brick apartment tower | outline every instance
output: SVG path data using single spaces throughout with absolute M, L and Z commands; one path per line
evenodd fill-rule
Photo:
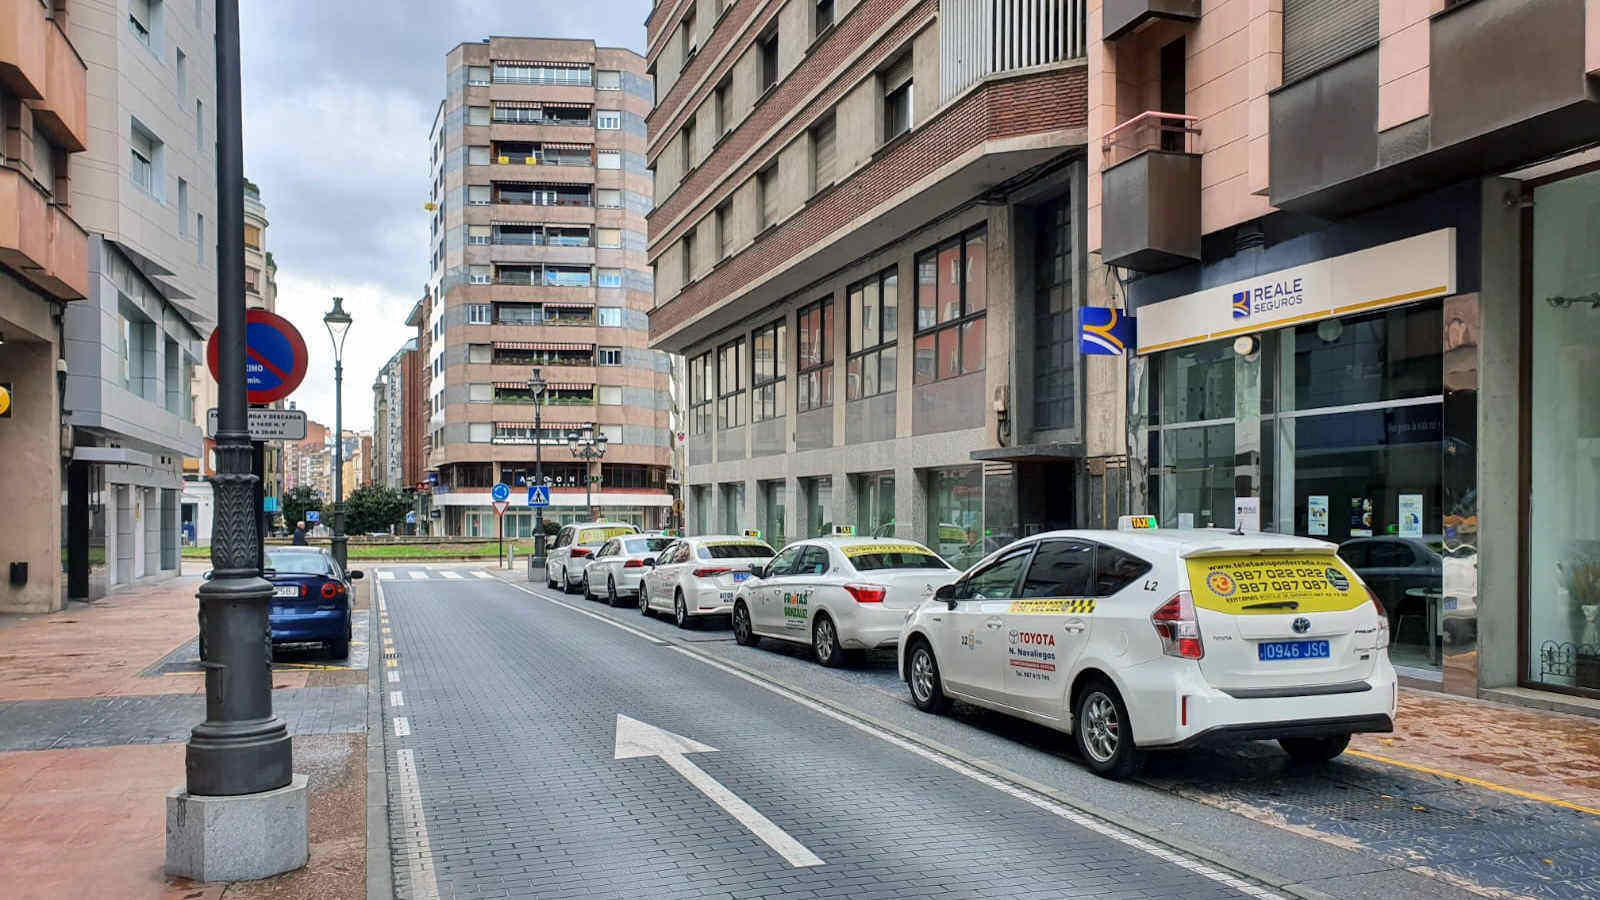
M 493 536 L 495 524 L 489 489 L 501 481 L 512 487 L 514 504 L 505 521 L 507 537 L 530 535 L 534 515 L 523 505 L 535 465 L 535 439 L 542 443 L 544 470 L 557 484 L 548 520 L 573 521 L 585 517 L 583 483 L 595 476 L 595 515 L 654 526 L 662 523 L 672 503 L 666 489 L 671 443 L 668 356 L 646 348 L 652 285 L 645 254 L 645 216 L 651 201 L 651 176 L 645 165 L 645 122 L 653 93 L 639 54 L 582 40 L 494 37 L 457 46 L 446 57 L 446 93 L 432 130 L 431 270 L 427 316 L 418 320 L 427 381 L 427 469 L 438 479 L 431 498 L 434 534 Z M 567 450 L 567 434 L 589 428 L 609 439 L 605 460 L 587 466 Z M 543 435 L 535 438 L 533 399 L 526 386 L 535 367 L 549 385 L 542 414 Z

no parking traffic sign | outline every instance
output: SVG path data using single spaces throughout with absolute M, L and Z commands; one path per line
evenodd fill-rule
M 246 327 L 246 374 L 247 402 L 251 404 L 268 404 L 285 398 L 299 386 L 305 376 L 308 362 L 305 343 L 295 326 L 282 317 L 258 307 L 247 310 Z M 214 378 L 221 380 L 219 360 L 219 331 L 213 331 L 207 346 L 207 364 Z

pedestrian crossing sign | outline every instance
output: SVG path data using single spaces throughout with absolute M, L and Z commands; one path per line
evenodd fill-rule
M 529 485 L 528 492 L 528 506 L 531 508 L 537 508 L 548 507 L 550 503 L 549 487 L 546 485 L 536 485 Z

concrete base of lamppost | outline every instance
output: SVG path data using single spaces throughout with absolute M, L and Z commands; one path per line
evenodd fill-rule
M 308 776 L 296 773 L 288 786 L 271 791 L 235 796 L 205 796 L 188 794 L 184 788 L 174 788 L 166 797 L 166 873 L 200 882 L 228 882 L 264 879 L 303 867 L 308 861 Z

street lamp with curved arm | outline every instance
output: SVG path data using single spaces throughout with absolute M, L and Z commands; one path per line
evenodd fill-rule
M 342 480 L 343 446 L 342 417 L 342 355 L 345 340 L 354 320 L 343 307 L 342 296 L 333 298 L 333 307 L 324 315 L 323 320 L 332 341 L 334 350 L 336 398 L 334 481 L 334 529 L 331 541 L 332 554 L 342 570 L 347 566 L 347 537 L 344 532 L 344 502 Z

